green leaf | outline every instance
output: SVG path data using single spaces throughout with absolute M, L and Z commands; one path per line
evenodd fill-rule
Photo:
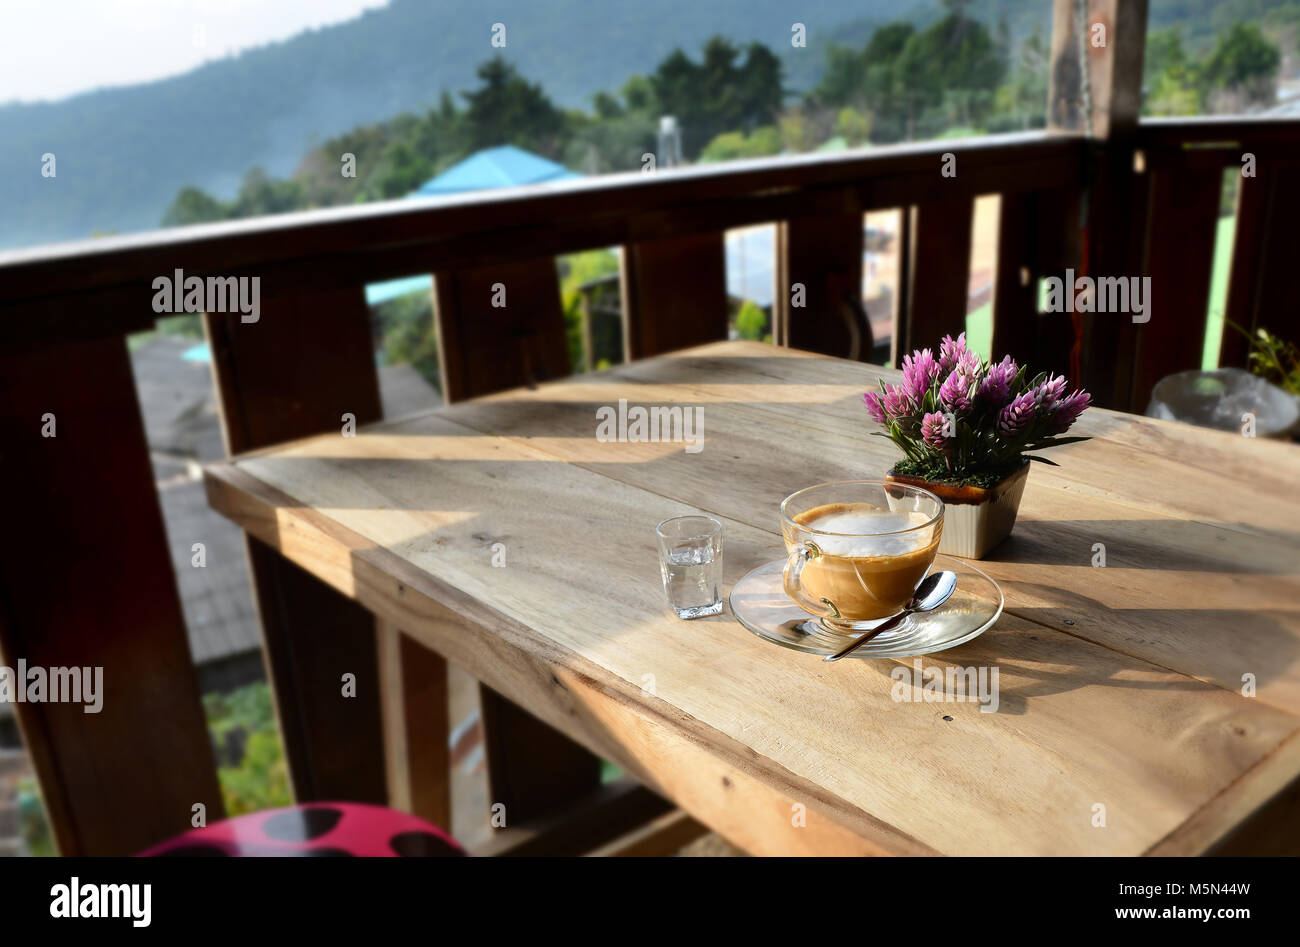
M 1066 444 L 1080 442 L 1092 439 L 1088 436 L 1072 436 L 1068 437 L 1055 437 L 1045 438 L 1030 442 L 1021 449 L 1025 451 L 1046 449 Z

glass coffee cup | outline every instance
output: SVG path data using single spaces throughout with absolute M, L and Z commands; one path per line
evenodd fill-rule
M 933 564 L 943 530 L 943 502 L 931 492 L 912 485 L 885 480 L 862 480 L 827 483 L 803 489 L 784 499 L 779 510 L 788 557 L 783 576 L 784 592 L 803 610 L 821 619 L 821 625 L 833 634 L 851 635 L 870 630 L 903 609 Z

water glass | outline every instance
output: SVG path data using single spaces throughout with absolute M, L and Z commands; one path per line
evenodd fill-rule
M 668 519 L 658 524 L 656 530 L 659 546 L 662 577 L 667 600 L 680 619 L 690 619 L 718 614 L 722 611 L 721 583 L 722 571 L 722 529 L 720 521 L 704 515 L 687 515 Z

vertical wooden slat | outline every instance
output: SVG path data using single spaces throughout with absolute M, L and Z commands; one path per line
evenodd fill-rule
M 911 208 L 909 282 L 906 318 L 900 332 L 905 340 L 903 351 L 936 346 L 944 335 L 956 336 L 965 329 L 970 264 L 973 200 L 966 198 L 918 205 Z
M 450 402 L 561 377 L 571 372 L 556 262 L 548 257 L 470 268 L 434 272 L 435 316 L 438 326 L 440 364 L 445 398 Z
M 640 242 L 624 248 L 621 283 L 625 317 L 625 358 L 630 361 L 727 337 L 727 303 L 724 238 L 720 231 Z
M 861 210 L 843 214 L 795 219 L 778 224 L 777 255 L 777 288 L 773 319 L 782 322 L 784 344 L 794 348 L 866 361 L 871 358 L 873 340 L 862 302 L 863 215 Z M 804 306 L 792 306 L 792 289 L 797 284 L 802 284 Z
M 488 769 L 490 807 L 500 803 L 505 806 L 505 828 L 542 817 L 572 804 L 600 786 L 600 760 L 588 750 L 536 718 L 485 685 L 480 685 L 481 716 Z
M 1090 178 L 1082 203 L 1084 230 L 1077 254 L 1070 262 L 1078 276 L 1105 277 L 1140 277 L 1149 274 L 1145 263 L 1150 202 L 1151 174 L 1134 172 L 1135 156 L 1131 139 L 1088 149 L 1085 158 Z M 1081 315 L 1083 333 L 1080 383 L 1091 392 L 1096 405 L 1118 410 L 1143 410 L 1146 404 L 1132 405 L 1133 376 L 1138 328 L 1127 315 L 1102 313 Z
M 390 623 L 380 621 L 378 631 L 380 679 L 390 806 L 421 817 L 449 830 L 451 826 L 450 755 L 448 744 L 450 728 L 447 664 L 444 658 L 407 636 Z
M 1071 356 L 1074 340 L 1074 324 L 1069 313 L 1039 313 L 1039 280 L 1050 277 L 1064 278 L 1067 269 L 1077 269 L 1077 196 L 1064 189 L 1002 196 L 994 309 L 992 355 L 995 360 L 1008 355 L 1038 371 L 1072 375 Z
M 202 804 L 210 821 L 221 817 L 223 808 L 174 574 L 126 345 L 119 336 L 0 356 L 0 479 L 7 502 L 5 520 L 9 540 L 0 551 L 0 649 L 6 666 L 102 668 L 101 712 L 86 714 L 84 704 L 27 702 L 13 704 L 37 773 L 56 842 L 62 855 L 129 855 L 191 827 L 192 805 Z M 53 415 L 56 437 L 42 437 L 43 415 Z M 170 540 L 188 546 L 204 538 L 176 536 Z
M 1201 367 L 1222 179 L 1222 170 L 1177 168 L 1154 172 L 1151 176 L 1151 196 L 1146 263 L 1141 275 L 1149 275 L 1151 291 L 1147 306 L 1148 321 L 1135 325 L 1136 343 L 1130 407 L 1137 412 L 1145 409 L 1155 382 L 1171 372 Z M 1098 315 L 1132 323 L 1131 317 L 1123 314 Z
M 1289 341 L 1300 342 L 1300 267 L 1295 263 L 1300 256 L 1300 238 L 1295 227 L 1296 214 L 1300 211 L 1300 163 L 1257 155 L 1256 175 L 1240 180 L 1230 281 L 1227 295 L 1226 318 L 1252 334 L 1261 326 Z M 1219 364 L 1245 367 L 1249 348 L 1248 339 L 1225 323 Z
M 364 609 L 255 540 L 248 541 L 249 559 L 263 631 L 266 656 L 295 796 L 300 801 L 335 799 L 383 803 L 386 793 L 374 618 Z M 242 323 L 239 314 L 208 314 L 206 324 L 212 352 L 227 448 L 232 454 L 324 431 L 342 431 L 344 413 L 353 415 L 357 425 L 379 420 L 382 416 L 367 307 L 361 288 L 276 299 L 264 306 L 258 323 Z M 356 696 L 344 695 L 344 675 L 353 675 Z
M 1009 354 L 1021 364 L 1036 363 L 1038 325 L 1037 296 L 1038 263 L 1035 252 L 1037 202 L 1032 194 L 1020 195 L 1003 195 L 1001 201 L 993 309 L 993 324 L 991 354 L 995 361 Z
M 898 269 L 896 279 L 897 290 L 894 301 L 893 323 L 891 333 L 890 364 L 896 367 L 900 366 L 902 357 L 906 352 L 904 335 L 910 309 L 911 277 L 912 269 L 911 248 L 913 244 L 912 238 L 914 222 L 911 208 L 905 207 L 898 210 L 897 262 Z

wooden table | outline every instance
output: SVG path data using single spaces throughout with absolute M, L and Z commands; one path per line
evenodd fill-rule
M 982 564 L 1006 592 L 1006 611 L 995 627 L 968 645 L 924 658 L 925 666 L 996 666 L 1000 672 L 1000 709 L 983 714 L 976 703 L 896 702 L 889 669 L 913 662 L 847 661 L 835 665 L 761 641 L 729 617 L 678 622 L 664 604 L 653 527 L 664 517 L 703 509 L 724 522 L 726 589 L 757 564 L 782 556 L 776 509 L 783 496 L 815 482 L 881 476 L 896 456 L 861 408 L 860 393 L 891 371 L 754 343 L 727 342 L 364 428 L 354 437 L 324 434 L 207 468 L 209 501 L 242 528 L 575 740 L 621 766 L 737 845 L 753 853 L 1138 854 L 1300 851 L 1300 452 L 1295 447 L 1099 410 L 1087 411 L 1079 426 L 1094 439 L 1055 451 L 1060 468 L 1033 467 L 1014 535 Z M 598 442 L 596 408 L 628 404 L 703 406 L 705 442 L 697 454 L 676 443 Z M 1106 566 L 1092 565 L 1102 543 Z

